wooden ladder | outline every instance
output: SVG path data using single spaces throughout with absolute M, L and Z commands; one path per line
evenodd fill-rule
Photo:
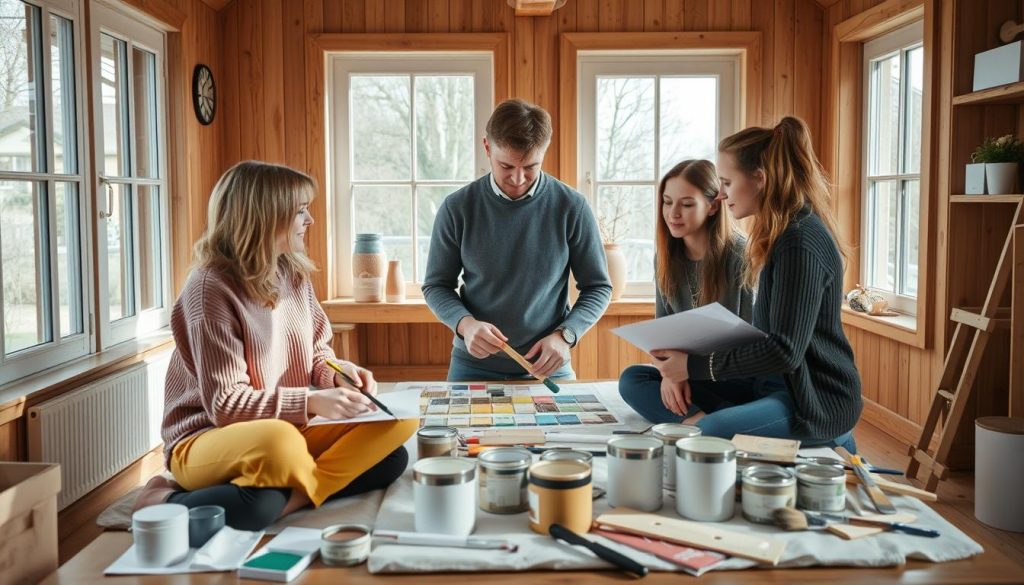
M 943 372 L 918 443 L 909 447 L 910 462 L 905 476 L 914 484 L 935 493 L 939 482 L 948 476 L 947 462 L 953 442 L 976 378 L 991 332 L 999 325 L 1009 320 L 997 318 L 1000 303 L 1013 271 L 1014 239 L 1015 230 L 1024 220 L 1024 200 L 1017 204 L 1013 222 L 1010 227 L 983 306 L 979 314 L 958 308 L 952 310 L 950 319 L 957 323 L 950 347 L 945 357 Z M 938 448 L 932 456 L 928 450 L 933 435 L 940 423 Z M 925 481 L 918 479 L 922 471 L 927 474 Z

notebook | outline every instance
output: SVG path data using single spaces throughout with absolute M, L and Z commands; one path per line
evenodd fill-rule
M 242 578 L 284 582 L 290 582 L 309 566 L 319 553 L 321 531 L 316 529 L 293 527 L 287 527 L 280 533 L 241 565 L 238 570 L 238 576 Z

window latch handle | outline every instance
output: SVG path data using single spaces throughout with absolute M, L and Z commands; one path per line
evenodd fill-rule
M 105 219 L 109 221 L 112 216 L 114 190 L 111 182 L 104 175 L 99 175 L 100 186 L 106 190 L 107 198 L 107 203 L 106 208 L 99 211 L 100 218 Z

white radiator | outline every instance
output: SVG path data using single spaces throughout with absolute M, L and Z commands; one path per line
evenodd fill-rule
M 160 428 L 162 419 L 164 380 L 170 355 L 169 351 L 152 359 L 91 383 L 69 393 L 30 408 L 28 412 L 29 461 L 60 463 L 62 488 L 58 498 L 58 509 L 64 508 L 114 476 L 160 443 Z

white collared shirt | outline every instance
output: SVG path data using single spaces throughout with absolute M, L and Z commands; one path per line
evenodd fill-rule
M 518 199 L 513 199 L 507 195 L 500 189 L 495 180 L 492 171 L 489 175 L 490 184 L 495 194 L 504 199 L 512 201 L 527 199 L 533 196 L 538 187 L 541 182 L 544 173 L 539 173 L 537 178 L 531 187 L 523 196 Z

